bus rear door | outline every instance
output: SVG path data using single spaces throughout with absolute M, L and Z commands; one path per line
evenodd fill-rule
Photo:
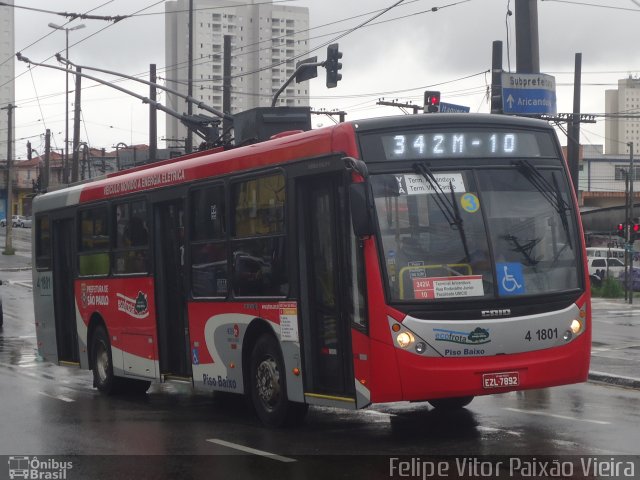
M 76 322 L 76 312 L 74 292 L 74 277 L 75 267 L 74 262 L 75 256 L 74 249 L 75 241 L 74 237 L 75 227 L 73 218 L 63 218 L 52 222 L 53 229 L 52 233 L 53 249 L 56 253 L 53 257 L 53 282 L 55 322 L 57 345 L 57 352 L 58 362 L 79 363 L 79 355 L 78 334 Z
M 191 376 L 191 365 L 188 353 L 189 334 L 186 316 L 186 301 L 184 283 L 185 227 L 184 204 L 182 199 L 168 201 L 156 204 L 154 212 L 155 246 L 155 286 L 158 320 L 158 334 L 160 369 L 162 375 L 177 378 L 187 378 Z

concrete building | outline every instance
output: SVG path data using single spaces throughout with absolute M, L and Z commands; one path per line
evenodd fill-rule
M 634 142 L 634 152 L 640 152 L 640 78 L 629 78 L 618 80 L 618 90 L 605 90 L 605 114 L 638 115 L 631 118 L 614 118 L 606 117 L 605 122 L 605 153 L 614 155 L 629 154 L 628 142 Z
M 231 36 L 231 114 L 260 106 L 270 106 L 274 94 L 294 72 L 296 63 L 309 49 L 308 35 L 309 17 L 307 8 L 272 4 L 257 0 L 194 0 L 193 59 L 193 96 L 210 106 L 222 111 L 223 61 L 224 35 Z M 167 86 L 186 94 L 188 75 L 188 0 L 166 1 L 165 8 L 165 46 L 166 72 L 162 75 L 166 80 Z M 308 81 L 298 84 L 292 83 L 280 97 L 278 105 L 289 106 L 309 106 L 309 92 Z M 180 144 L 186 136 L 186 128 L 176 119 L 167 115 L 166 135 L 168 148 Z M 166 106 L 182 113 L 187 111 L 187 102 L 167 93 Z M 207 113 L 194 107 L 193 113 Z M 198 137 L 194 137 L 194 143 L 199 143 Z

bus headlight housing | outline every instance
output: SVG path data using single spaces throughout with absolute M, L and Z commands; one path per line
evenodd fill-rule
M 434 354 L 433 350 L 430 350 L 428 343 L 418 335 L 406 327 L 401 323 L 388 316 L 391 338 L 394 347 L 418 355 L 429 355 L 429 353 Z

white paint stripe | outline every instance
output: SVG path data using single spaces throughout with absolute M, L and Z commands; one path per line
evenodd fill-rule
M 531 410 L 525 410 L 513 408 L 505 408 L 505 410 L 521 413 L 525 413 L 527 414 L 545 416 L 575 421 L 579 421 L 597 424 L 602 425 L 607 425 L 611 423 L 609 422 L 596 420 L 576 418 L 576 417 L 565 416 L 546 412 Z
M 396 415 L 391 413 L 383 412 L 372 410 L 362 410 L 361 413 L 368 415 L 378 416 L 391 417 L 395 417 Z
M 523 435 L 523 434 L 524 433 L 511 430 L 507 430 L 499 428 L 483 426 L 479 426 L 475 429 L 488 433 L 504 433 L 519 437 Z
M 596 371 L 594 370 L 589 370 L 591 374 L 603 376 L 608 377 L 613 377 L 622 379 L 630 381 L 640 382 L 640 378 L 626 376 L 620 375 L 613 375 L 609 373 Z
M 51 395 L 41 391 L 37 392 L 44 396 L 55 399 L 70 403 L 76 401 L 72 399 L 63 395 Z
M 249 453 L 257 455 L 262 456 L 275 460 L 287 463 L 296 462 L 297 460 L 291 458 L 285 457 L 279 455 L 264 451 L 255 449 L 241 445 L 233 443 L 218 439 L 208 439 L 205 441 L 212 443 Z

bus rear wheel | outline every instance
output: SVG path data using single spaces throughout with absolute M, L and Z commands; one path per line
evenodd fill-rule
M 119 389 L 119 380 L 114 376 L 113 371 L 112 356 L 109 338 L 105 329 L 103 326 L 98 326 L 93 334 L 92 349 L 92 361 L 94 385 L 101 393 L 108 395 L 116 393 Z
M 260 420 L 266 425 L 272 427 L 278 427 L 300 423 L 304 418 L 308 409 L 308 405 L 289 401 L 287 397 L 284 363 L 278 343 L 274 336 L 266 334 L 261 336 L 257 341 L 252 351 L 250 367 L 249 394 L 254 408 Z
M 465 407 L 470 404 L 474 397 L 475 396 L 468 396 L 464 397 L 444 398 L 430 400 L 428 401 L 434 408 L 442 410 L 456 410 L 461 409 Z

